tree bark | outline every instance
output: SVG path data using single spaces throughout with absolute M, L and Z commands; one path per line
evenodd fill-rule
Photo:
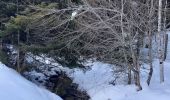
M 152 58 L 152 40 L 151 31 L 149 31 L 149 64 L 150 68 L 148 77 L 147 82 L 148 85 L 150 85 L 150 82 L 152 77 L 153 71 Z
M 0 38 L 0 50 L 2 50 L 2 38 Z
M 20 42 L 20 38 L 19 29 L 18 32 L 18 36 L 17 37 L 18 41 L 18 45 L 17 49 L 18 47 L 17 60 L 17 71 L 20 72 L 21 71 L 20 68 L 20 51 L 19 46 Z
M 133 69 L 134 75 L 135 84 L 138 88 L 137 91 L 143 90 L 142 89 L 142 87 L 140 83 L 140 67 L 138 59 L 138 56 L 137 58 L 138 55 L 135 55 L 135 51 L 132 47 L 131 45 L 131 50 L 133 62 L 134 70 Z M 138 50 L 137 51 L 138 53 Z M 137 53 L 136 52 L 136 54 L 137 54 Z
M 161 30 L 161 24 L 162 20 L 161 22 L 162 18 L 162 0 L 159 0 L 159 4 L 158 13 L 158 50 L 159 60 L 160 74 L 160 83 L 164 82 L 164 70 L 163 59 L 163 55 L 161 41 L 161 32 L 160 34 Z
M 163 53 L 164 51 L 163 56 L 163 61 L 165 61 L 166 55 L 166 49 L 167 43 L 166 45 L 167 41 L 167 36 L 166 38 L 167 35 L 165 30 L 166 28 L 167 14 L 166 15 L 167 11 L 167 8 L 168 4 L 167 0 L 165 1 L 164 14 L 164 18 L 163 27 L 164 31 L 163 38 Z
M 150 85 L 150 82 L 152 77 L 153 71 L 152 58 L 152 23 L 151 22 L 153 14 L 153 0 L 151 0 L 151 7 L 149 13 L 149 30 L 148 34 L 149 42 L 149 68 L 150 66 L 149 71 L 147 82 L 148 85 Z
M 127 56 L 125 52 L 125 46 L 126 48 L 125 39 L 124 26 L 123 21 L 124 7 L 124 0 L 121 0 L 121 32 L 123 40 L 122 42 L 124 46 L 123 51 L 125 62 L 125 63 L 128 67 L 128 84 L 131 84 L 131 67 L 128 63 Z

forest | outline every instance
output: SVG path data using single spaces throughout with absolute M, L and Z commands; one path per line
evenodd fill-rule
M 40 99 L 37 94 L 37 99 L 33 96 L 33 100 L 136 100 L 135 98 L 150 100 L 149 98 L 156 100 L 168 100 L 170 93 L 170 80 L 169 76 L 170 66 L 170 43 L 169 39 L 170 35 L 170 0 L 0 0 L 0 66 L 8 66 L 11 70 L 15 70 L 20 75 L 37 86 L 53 93 L 59 97 L 52 99 L 46 98 Z M 12 100 L 4 97 L 1 98 L 1 91 L 0 94 L 0 99 L 5 100 Z M 30 99 L 18 99 L 12 99 L 15 100 L 25 100 Z M 5 79 L 0 77 L 0 80 Z M 2 85 L 0 81 L 0 87 Z

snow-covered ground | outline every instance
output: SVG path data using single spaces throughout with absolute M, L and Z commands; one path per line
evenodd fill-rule
M 0 100 L 63 100 L 60 97 L 42 88 L 41 88 L 30 82 L 24 78 L 15 71 L 14 70 L 7 67 L 3 64 L 0 61 Z
M 113 66 L 99 62 L 96 62 L 92 63 L 91 69 L 85 72 L 79 69 L 70 69 L 70 77 L 72 77 L 74 82 L 79 84 L 79 88 L 87 91 L 91 98 L 91 100 L 169 100 L 170 98 L 170 78 L 169 80 L 170 72 L 170 62 L 166 62 L 164 63 L 165 67 L 165 83 L 161 84 L 160 85 L 159 78 L 159 67 L 158 60 L 155 60 L 153 64 L 154 66 L 154 74 L 149 87 L 147 86 L 146 81 L 147 73 L 143 70 L 141 74 L 142 78 L 141 80 L 143 89 L 142 91 L 137 92 L 136 89 L 135 85 L 115 85 L 115 86 L 109 83 L 114 79 L 113 76 Z M 32 83 L 28 81 L 21 76 L 15 71 L 6 67 L 6 66 L 0 63 L 0 93 L 0 100 L 62 100 L 56 95 L 51 93 L 44 89 L 38 87 Z M 143 66 L 147 67 L 147 64 Z M 67 70 L 69 74 L 69 70 L 67 69 Z
M 170 64 L 169 60 L 166 60 L 164 63 L 165 75 L 165 82 L 161 84 L 160 83 L 159 78 L 160 80 L 159 73 L 159 62 L 158 60 L 154 60 L 153 62 L 154 70 L 153 75 L 150 86 L 147 85 L 146 82 L 148 74 L 147 70 L 142 70 L 141 73 L 141 84 L 144 90 L 137 92 L 136 89 L 135 85 L 118 85 L 112 86 L 114 85 L 109 84 L 112 79 L 112 73 L 113 75 L 112 67 L 114 67 L 115 66 L 110 67 L 108 64 L 100 63 L 93 63 L 92 68 L 92 69 L 84 73 L 83 71 L 74 69 L 76 70 L 75 71 L 72 75 L 74 82 L 79 84 L 79 88 L 82 89 L 86 90 L 89 95 L 90 95 L 91 99 L 92 100 L 170 100 Z M 145 64 L 144 66 L 145 68 L 149 68 L 149 66 Z M 169 52 L 168 51 L 167 59 L 168 58 L 170 57 Z M 168 50 L 170 49 L 170 45 L 168 45 Z M 168 32 L 169 36 L 170 39 L 170 32 Z M 170 40 L 169 43 L 167 44 L 170 44 Z
M 142 91 L 137 92 L 136 89 L 135 85 L 113 85 L 109 84 L 112 79 L 112 67 L 108 66 L 108 64 L 101 63 L 97 62 L 92 66 L 92 69 L 84 73 L 83 71 L 79 70 L 75 70 L 74 74 L 72 74 L 73 79 L 74 77 L 74 82 L 79 84 L 80 89 L 83 89 L 87 91 L 91 98 L 91 100 L 169 100 L 170 98 L 170 77 L 169 79 L 170 73 L 170 62 L 165 62 L 165 83 L 161 84 L 160 85 L 159 76 L 159 66 L 158 60 L 155 60 L 153 63 L 154 67 L 154 71 L 152 80 L 151 81 L 151 85 L 149 86 L 148 87 L 146 83 L 147 75 L 146 70 L 142 70 L 141 74 L 142 80 L 141 78 L 141 82 L 143 89 Z M 143 65 L 146 67 L 147 67 L 147 65 Z
M 107 64 L 100 62 L 87 62 L 88 66 L 91 66 L 89 70 L 85 71 L 81 69 L 76 68 L 74 69 L 70 69 L 62 66 L 56 62 L 54 62 L 52 58 L 51 58 L 36 56 L 35 58 L 41 62 L 45 64 L 55 66 L 50 73 L 48 72 L 43 72 L 46 74 L 55 74 L 54 72 L 59 69 L 65 71 L 72 79 L 73 77 L 73 82 L 79 84 L 79 89 L 81 89 L 87 91 L 87 92 L 91 98 L 91 100 L 170 100 L 170 61 L 168 60 L 167 59 L 164 63 L 165 75 L 165 82 L 161 84 L 160 85 L 159 76 L 159 63 L 157 59 L 154 60 L 153 63 L 154 70 L 153 75 L 150 86 L 149 87 L 146 83 L 148 72 L 146 69 L 141 69 L 141 84 L 143 89 L 142 90 L 137 92 L 136 90 L 136 86 L 134 85 L 124 85 L 122 84 L 117 85 L 113 85 L 113 82 L 117 76 L 114 74 L 114 70 L 115 66 L 113 65 Z M 33 84 L 29 82 L 19 75 L 14 71 L 8 68 L 1 64 L 0 65 L 0 90 L 0 100 L 54 100 L 60 100 L 60 98 L 54 94 L 50 93 L 43 89 L 39 88 Z M 125 79 L 126 75 L 122 73 L 119 73 L 119 79 L 124 79 Z M 150 67 L 146 64 L 142 65 L 146 68 Z M 168 46 L 168 50 L 170 49 L 170 42 L 169 40 Z M 167 58 L 170 58 L 169 50 L 168 53 Z M 33 62 L 30 57 L 29 59 L 28 57 L 29 62 Z M 32 72 L 29 73 L 37 75 L 36 72 L 30 73 Z M 39 67 L 45 69 L 43 65 Z M 170 32 L 168 32 L 169 36 L 170 39 Z M 33 99 L 28 98 L 33 96 Z
M 89 70 L 85 71 L 81 69 L 77 68 L 73 69 L 70 69 L 66 67 L 62 67 L 61 65 L 56 62 L 55 62 L 50 58 L 46 57 L 42 57 L 42 58 L 37 56 L 36 59 L 41 61 L 47 64 L 50 64 L 59 67 L 54 67 L 53 71 L 54 70 L 58 70 L 60 69 L 64 71 L 72 78 L 73 78 L 73 82 L 79 84 L 79 89 L 87 91 L 87 92 L 91 98 L 91 100 L 170 100 L 170 63 L 168 60 L 164 62 L 165 68 L 165 82 L 162 84 L 160 84 L 159 77 L 159 62 L 156 58 L 153 62 L 154 71 L 150 86 L 147 85 L 146 82 L 148 74 L 148 70 L 144 69 L 141 69 L 141 84 L 143 89 L 142 90 L 137 92 L 136 87 L 135 85 L 122 85 L 124 84 L 119 85 L 115 85 L 111 84 L 115 79 L 116 75 L 114 74 L 115 66 L 113 65 L 107 64 L 100 62 L 90 62 L 92 61 L 86 62 L 87 66 L 91 66 Z M 126 75 L 120 72 L 119 77 L 119 82 L 122 80 L 121 84 L 124 81 L 121 79 L 125 79 Z M 146 64 L 142 65 L 147 69 L 150 67 Z M 170 48 L 170 46 L 167 47 Z M 35 74 L 37 73 L 32 73 Z
M 68 75 L 72 78 L 73 78 L 73 82 L 79 84 L 79 89 L 81 89 L 87 91 L 87 92 L 91 98 L 91 100 L 169 100 L 170 98 L 170 77 L 169 79 L 170 73 L 170 62 L 167 61 L 164 63 L 165 67 L 165 83 L 161 84 L 160 85 L 159 76 L 159 64 L 158 60 L 154 60 L 153 62 L 154 70 L 153 75 L 150 86 L 147 85 L 146 82 L 148 74 L 148 72 L 146 69 L 142 69 L 141 72 L 141 84 L 144 90 L 137 92 L 136 87 L 135 85 L 115 85 L 111 84 L 112 82 L 115 78 L 114 70 L 115 66 L 108 64 L 107 64 L 100 62 L 90 62 L 90 61 L 86 64 L 89 66 L 91 66 L 89 70 L 85 71 L 81 69 L 76 68 L 74 69 L 64 68 L 56 63 L 55 65 L 60 66 L 55 70 L 58 70 L 58 68 L 62 69 L 62 70 L 67 72 Z M 122 77 L 121 78 L 119 77 L 120 80 L 127 76 L 122 73 L 120 73 Z M 142 65 L 146 68 L 148 68 L 150 67 L 146 64 Z M 45 59 L 46 61 L 50 62 L 50 59 Z M 123 81 L 122 79 L 122 81 L 121 84 Z

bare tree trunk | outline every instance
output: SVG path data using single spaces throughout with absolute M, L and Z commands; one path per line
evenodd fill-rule
M 28 27 L 26 30 L 26 41 L 27 45 L 29 41 L 29 34 L 30 36 L 29 29 Z
M 136 71 L 137 69 L 136 78 L 136 82 L 138 87 L 138 91 L 142 90 L 142 87 L 140 83 L 140 67 L 138 59 L 137 58 Z
M 167 13 L 166 15 L 167 11 L 167 0 L 165 1 L 164 14 L 164 18 L 163 27 L 164 31 L 163 38 L 163 53 L 164 51 L 163 56 L 163 61 L 165 61 L 166 55 L 166 47 L 167 43 L 166 45 L 167 41 L 166 43 L 167 39 L 166 41 L 167 37 L 166 39 L 167 34 L 166 36 L 166 29 L 165 31 L 166 27 Z
M 19 8 L 18 9 L 19 4 L 19 1 L 18 0 L 16 1 L 17 5 L 16 13 L 18 14 Z
M 129 35 L 131 40 L 130 49 L 132 57 L 133 65 L 133 67 L 131 68 L 134 74 L 134 78 L 135 84 L 138 88 L 137 91 L 143 90 L 142 89 L 142 87 L 140 83 L 140 71 L 139 58 L 138 60 L 139 54 L 139 47 L 138 49 L 139 45 L 139 41 L 137 40 L 138 41 L 137 44 L 135 44 L 136 47 L 134 48 L 134 44 L 133 44 L 135 40 L 135 37 L 139 35 L 139 34 L 136 29 L 136 33 L 133 38 L 132 36 L 131 38 L 131 35 Z M 129 27 L 130 28 L 128 28 L 130 33 L 133 34 L 134 32 L 133 26 L 130 22 Z M 129 20 L 133 20 L 133 10 L 128 11 L 130 12 L 130 16 Z M 132 0 L 128 1 L 131 2 L 132 2 Z
M 17 32 L 17 39 L 18 45 L 17 49 L 18 47 L 17 60 L 17 71 L 20 72 L 20 55 L 19 44 L 20 40 L 19 42 L 20 38 L 19 29 Z M 18 9 L 19 11 L 18 6 L 19 5 L 18 2 L 19 4 L 18 0 L 17 1 L 17 15 L 18 13 Z
M 0 38 L 0 50 L 2 50 L 2 38 Z M 2 22 L 0 22 L 1 26 L 0 28 L 2 29 Z
M 149 13 L 149 30 L 148 34 L 149 42 L 149 64 L 150 68 L 148 77 L 147 82 L 148 85 L 150 85 L 150 82 L 152 77 L 153 71 L 152 58 L 152 26 L 151 22 L 153 14 L 153 0 L 151 0 L 151 5 Z
M 164 20 L 163 24 L 164 22 L 164 27 L 162 28 L 166 29 L 166 26 L 167 16 L 166 12 L 167 14 L 167 8 L 168 4 L 167 0 L 165 1 L 164 14 Z
M 149 73 L 147 81 L 147 84 L 150 85 L 150 83 L 152 76 L 153 72 L 152 59 L 152 40 L 151 31 L 149 31 L 149 67 L 150 65 Z
M 164 72 L 163 59 L 162 47 L 161 42 L 161 32 L 160 34 L 161 30 L 161 24 L 162 20 L 161 22 L 162 18 L 162 13 L 161 15 L 162 9 L 162 0 L 159 0 L 159 4 L 158 15 L 158 50 L 159 60 L 160 74 L 160 81 L 161 83 L 164 82 Z
M 137 57 L 136 57 L 134 52 L 132 50 L 132 55 L 134 67 L 134 71 L 132 72 L 134 72 L 134 76 L 135 84 L 138 88 L 137 91 L 143 90 L 142 89 L 142 87 L 140 83 L 140 67 Z
M 19 31 L 18 29 L 18 36 L 17 37 L 18 41 L 18 45 L 17 49 L 18 47 L 17 60 L 17 71 L 20 72 L 20 54 L 19 43 L 20 41 L 19 40 L 20 36 Z
M 0 38 L 0 50 L 2 50 L 2 38 Z
M 133 83 L 131 82 L 132 78 L 131 70 L 131 66 L 129 64 L 128 69 L 128 84 L 129 84 Z
M 141 40 L 139 39 L 140 37 L 138 36 L 138 41 L 137 41 L 137 51 L 136 51 L 136 66 L 135 66 L 138 73 L 137 74 L 136 76 L 137 76 L 136 82 L 137 81 L 138 91 L 142 90 L 142 87 L 140 83 L 140 64 L 139 64 L 139 56 L 140 56 L 140 43 L 139 42 L 141 42 L 139 40 Z M 138 31 L 137 31 L 138 32 Z M 138 34 L 138 33 L 137 34 Z
M 133 71 L 134 72 L 134 80 L 135 80 L 135 84 L 138 88 L 137 91 L 139 91 L 142 90 L 142 87 L 140 83 L 140 65 L 139 65 L 138 57 L 137 57 L 138 55 L 137 54 L 138 54 L 138 50 L 137 51 L 133 49 L 133 45 L 131 44 L 131 47 L 130 48 L 131 48 L 132 58 L 133 59 L 133 66 L 134 66 Z M 136 53 L 135 53 L 136 52 Z M 135 54 L 136 54 L 136 55 Z
M 121 29 L 122 33 L 121 31 L 122 35 L 123 41 L 122 41 L 124 45 L 123 51 L 125 62 L 128 67 L 128 84 L 131 84 L 131 67 L 128 63 L 127 56 L 125 52 L 125 48 L 126 46 L 125 41 L 125 37 L 124 28 L 123 21 L 124 7 L 124 0 L 121 0 Z

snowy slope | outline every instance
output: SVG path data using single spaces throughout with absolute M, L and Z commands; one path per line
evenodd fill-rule
M 0 62 L 0 100 L 63 100 L 60 97 L 52 93 L 51 93 L 48 91 L 39 87 L 38 87 L 21 76 L 15 71 L 9 68 L 8 68 Z

